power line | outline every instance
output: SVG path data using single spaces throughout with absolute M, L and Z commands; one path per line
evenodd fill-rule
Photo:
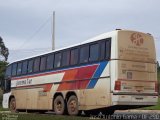
M 39 28 L 27 39 L 20 45 L 18 49 L 20 49 L 26 45 L 26 43 L 28 43 L 34 38 L 36 34 L 38 34 L 41 29 L 44 28 L 44 27 L 48 22 L 51 18 L 51 16 L 46 20 L 45 21 L 45 22 L 41 24 Z

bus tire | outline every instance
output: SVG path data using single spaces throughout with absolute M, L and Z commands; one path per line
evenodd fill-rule
M 71 95 L 73 96 L 70 96 L 67 102 L 67 106 L 68 114 L 72 116 L 75 116 L 80 114 L 80 111 L 78 109 L 78 99 L 75 95 Z
M 60 95 L 58 95 L 54 100 L 54 111 L 57 115 L 61 115 L 65 114 L 65 111 L 66 107 L 65 102 L 62 96 Z
M 12 113 L 16 113 L 17 112 L 16 107 L 16 99 L 13 97 L 12 97 L 9 102 L 9 108 Z

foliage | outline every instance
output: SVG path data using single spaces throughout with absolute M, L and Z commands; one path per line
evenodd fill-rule
M 158 104 L 154 106 L 142 108 L 140 109 L 147 110 L 160 110 L 160 97 L 158 100 Z
M 2 38 L 0 36 L 0 56 L 4 57 L 5 59 L 5 61 L 7 61 L 9 53 L 9 51 L 7 47 L 5 45 Z
M 80 116 L 82 117 L 79 116 L 68 116 L 62 115 L 64 116 L 60 115 L 55 115 L 51 113 L 49 114 L 28 114 L 24 113 L 16 114 L 7 113 L 9 114 L 4 113 L 6 114 L 0 114 L 0 118 L 3 118 L 3 120 L 5 116 L 6 119 L 10 117 L 10 119 L 13 118 L 11 119 L 22 120 L 84 120 L 94 119 L 96 118 L 85 117 Z
M 8 63 L 4 61 L 0 61 L 0 83 L 1 83 L 3 79 L 4 81 L 4 76 L 6 67 L 8 64 Z

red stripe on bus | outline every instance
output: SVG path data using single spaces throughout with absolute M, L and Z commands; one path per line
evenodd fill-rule
M 88 66 L 77 69 L 70 70 L 66 71 L 64 76 L 62 80 L 62 84 L 60 84 L 57 90 L 59 91 L 66 90 L 81 89 L 85 89 L 87 86 L 91 78 L 96 70 L 98 66 L 99 65 L 95 65 L 93 66 Z M 72 82 L 65 82 L 63 81 L 67 81 L 70 80 L 76 80 Z M 83 80 L 84 78 L 88 78 L 84 80 Z

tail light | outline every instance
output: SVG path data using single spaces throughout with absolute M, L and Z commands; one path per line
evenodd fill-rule
M 113 89 L 117 90 L 121 90 L 121 81 L 115 81 L 115 88 Z
M 159 92 L 158 89 L 158 82 L 155 82 L 155 92 Z

